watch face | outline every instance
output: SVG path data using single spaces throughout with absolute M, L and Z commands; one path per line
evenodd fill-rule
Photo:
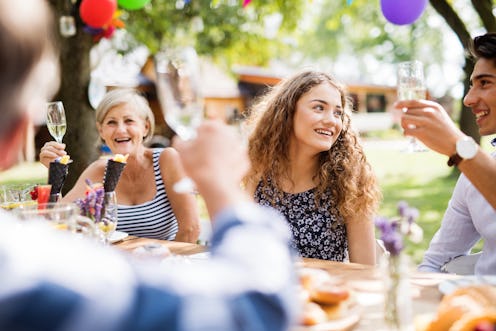
M 476 155 L 477 151 L 477 145 L 475 142 L 472 138 L 465 138 L 460 140 L 459 140 L 456 145 L 456 149 L 458 154 L 464 159 L 470 159 L 474 157 Z

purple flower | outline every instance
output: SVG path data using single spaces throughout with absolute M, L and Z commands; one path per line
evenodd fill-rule
M 404 217 L 406 212 L 409 207 L 407 202 L 405 201 L 399 201 L 397 205 L 398 214 L 400 217 Z
M 380 238 L 384 243 L 386 250 L 392 255 L 398 255 L 403 248 L 403 239 L 401 235 L 398 230 L 399 225 L 397 221 L 388 219 L 384 217 L 378 217 L 375 221 L 376 227 L 380 230 L 381 234 Z
M 406 201 L 401 201 L 397 203 L 397 207 L 398 213 L 400 217 L 405 219 L 409 222 L 407 223 L 410 224 L 414 223 L 419 216 L 419 210 L 413 207 L 410 207 Z
M 101 214 L 103 206 L 104 194 L 104 190 L 102 185 L 93 184 L 88 178 L 85 181 L 87 185 L 86 196 L 84 199 L 78 199 L 74 202 L 80 207 L 81 215 L 88 217 L 96 222 L 101 222 Z
M 419 216 L 419 211 L 415 208 L 411 207 L 404 201 L 400 201 L 397 206 L 399 217 L 391 219 L 384 217 L 377 217 L 375 220 L 375 226 L 381 233 L 380 238 L 384 243 L 386 250 L 393 256 L 399 255 L 404 247 L 403 238 L 404 235 L 415 237 L 415 241 L 418 242 L 419 236 L 421 241 L 421 228 L 414 223 Z
M 96 220 L 100 220 L 101 218 L 101 213 L 103 205 L 104 193 L 104 189 L 102 188 L 100 188 L 95 191 L 95 218 Z

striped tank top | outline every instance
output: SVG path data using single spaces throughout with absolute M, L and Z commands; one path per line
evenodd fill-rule
M 160 170 L 159 158 L 163 149 L 153 149 L 153 165 L 155 177 L 156 190 L 156 194 L 153 200 L 137 205 L 118 205 L 118 221 L 117 230 L 125 232 L 131 235 L 150 238 L 166 240 L 173 240 L 178 230 L 177 220 L 171 206 L 165 189 Z

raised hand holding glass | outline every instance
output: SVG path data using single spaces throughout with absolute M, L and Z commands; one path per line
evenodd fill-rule
M 159 53 L 155 56 L 155 66 L 157 81 L 157 91 L 165 121 L 175 132 L 181 139 L 186 140 L 194 139 L 196 136 L 196 130 L 202 121 L 204 114 L 203 100 L 200 89 L 200 69 L 199 60 L 195 50 L 191 47 L 181 47 L 177 48 L 171 48 Z M 193 181 L 187 177 L 174 184 L 174 190 L 179 193 L 190 193 L 195 191 Z

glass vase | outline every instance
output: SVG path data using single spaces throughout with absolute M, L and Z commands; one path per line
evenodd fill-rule
M 401 253 L 397 255 L 390 255 L 385 258 L 384 269 L 385 273 L 384 300 L 384 318 L 389 330 L 394 331 L 414 331 L 412 312 L 412 303 L 409 279 L 409 259 L 405 254 Z

